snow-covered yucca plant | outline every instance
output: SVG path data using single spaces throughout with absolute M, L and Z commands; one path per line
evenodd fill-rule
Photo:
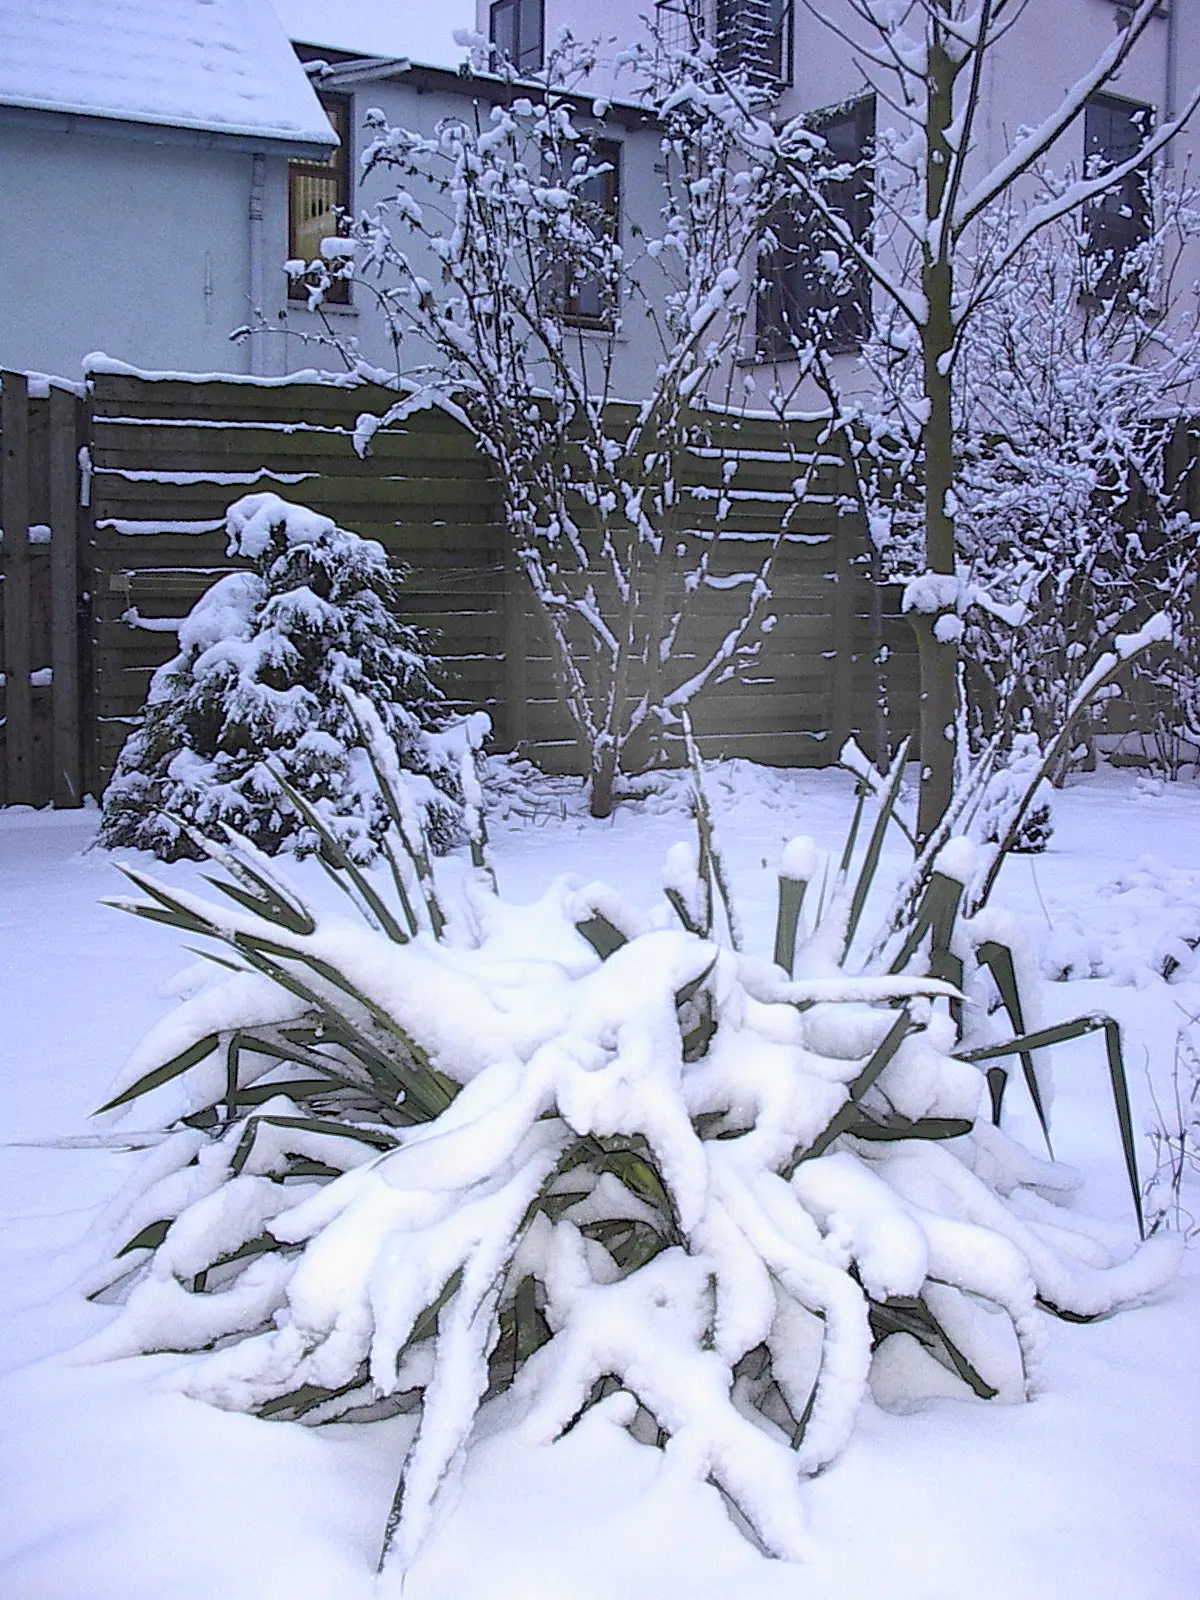
M 987 1044 L 982 1004 L 972 1049 L 962 1042 L 960 995 L 990 969 L 1012 1008 L 1016 972 L 1001 920 L 958 919 L 965 842 L 947 852 L 906 932 L 862 975 L 847 966 L 900 770 L 867 845 L 863 875 L 837 874 L 823 910 L 811 917 L 817 857 L 810 840 L 793 840 L 782 861 L 774 962 L 743 955 L 702 796 L 698 848 L 672 851 L 665 882 L 679 921 L 647 917 L 605 886 L 561 877 L 531 906 L 505 902 L 483 863 L 482 828 L 472 828 L 477 864 L 452 906 L 442 902 L 407 792 L 411 781 L 381 754 L 394 830 L 383 840 L 393 879 L 389 896 L 350 862 L 337 874 L 363 915 L 355 922 L 313 910 L 247 845 L 205 846 L 228 873 L 224 905 L 125 869 L 149 898 L 117 904 L 216 943 L 218 976 L 152 1030 L 124 1070 L 105 1111 L 155 1104 L 166 1135 L 108 1217 L 112 1254 L 89 1287 L 123 1307 L 89 1346 L 96 1359 L 164 1349 L 197 1353 L 181 1370 L 186 1391 L 220 1406 L 311 1423 L 413 1410 L 419 1418 L 382 1539 L 381 1562 L 408 1567 L 462 1463 L 480 1408 L 528 1440 L 552 1442 L 601 1402 L 639 1438 L 717 1484 L 767 1551 L 798 1559 L 806 1549 L 798 1480 L 830 1463 L 846 1445 L 877 1359 L 919 1391 L 1022 1399 L 1036 1382 L 1041 1307 L 1075 1318 L 1100 1315 L 1159 1286 L 1176 1259 L 1163 1238 L 1132 1249 L 1067 1208 L 1070 1174 L 1028 1152 L 988 1119 L 983 1063 L 1051 1041 L 1054 1032 Z M 713 936 L 718 900 L 725 899 L 732 943 Z
M 436 665 L 418 631 L 397 618 L 402 582 L 379 544 L 337 527 L 331 519 L 267 493 L 244 496 L 227 510 L 228 553 L 250 559 L 254 566 L 220 578 L 197 603 L 179 628 L 179 651 L 152 679 L 142 724 L 127 740 L 104 798 L 101 843 L 148 849 L 167 859 L 198 853 L 181 821 L 209 834 L 225 823 L 270 854 L 285 845 L 316 848 L 319 836 L 278 782 L 280 776 L 317 812 L 342 849 L 361 862 L 373 856 L 385 822 L 386 809 L 343 688 L 351 689 L 372 704 L 404 767 L 422 777 L 419 803 L 439 847 L 460 835 L 461 800 L 454 743 L 432 729 L 443 699 L 429 675 Z

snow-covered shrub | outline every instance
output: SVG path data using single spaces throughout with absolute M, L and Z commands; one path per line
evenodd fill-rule
M 1036 733 L 1025 731 L 1014 734 L 1012 746 L 1005 763 L 993 773 L 984 790 L 978 823 L 978 834 L 985 842 L 998 845 L 1008 832 L 1011 817 L 1021 804 L 1031 783 L 1037 783 L 1036 792 L 1024 809 L 1009 848 L 1015 853 L 1034 854 L 1045 850 L 1053 834 L 1051 787 L 1047 780 L 1038 781 L 1042 753 Z
M 193 1353 L 178 1378 L 187 1392 L 223 1407 L 311 1422 L 412 1411 L 419 1417 L 383 1540 L 383 1560 L 407 1567 L 461 1466 L 480 1408 L 530 1441 L 553 1441 L 605 1400 L 635 1434 L 716 1483 L 771 1552 L 800 1559 L 806 1546 L 798 1483 L 843 1450 L 873 1375 L 885 1390 L 1022 1399 L 1037 1384 L 1041 1307 L 1075 1318 L 1102 1315 L 1160 1285 L 1177 1257 L 1167 1238 L 1130 1249 L 1067 1207 L 1072 1175 L 1023 1149 L 986 1116 L 989 1083 L 978 1065 L 1064 1037 L 1065 1030 L 983 1044 L 987 1006 L 960 1007 L 987 968 L 1019 1015 L 1010 929 L 996 913 L 957 917 L 971 847 L 956 841 L 902 937 L 863 974 L 847 967 L 864 896 L 844 873 L 814 917 L 809 889 L 820 867 L 811 840 L 793 840 L 782 862 L 775 962 L 752 958 L 714 939 L 717 901 L 728 898 L 703 805 L 697 847 L 673 851 L 666 880 L 682 925 L 647 916 L 606 887 L 561 877 L 531 906 L 506 903 L 484 869 L 465 879 L 460 904 L 444 907 L 397 769 L 387 783 L 398 828 L 383 841 L 400 907 L 391 910 L 363 871 L 346 869 L 362 923 L 316 913 L 248 847 L 208 847 L 230 875 L 224 905 L 128 871 L 150 899 L 119 904 L 217 943 L 219 975 L 152 1031 L 125 1067 L 105 1112 L 155 1106 L 166 1136 L 106 1219 L 112 1254 L 89 1287 L 123 1307 L 89 1345 L 96 1360 L 164 1349 Z M 867 849 L 867 885 L 888 811 L 882 807 Z M 973 1049 L 960 1036 L 965 1010 L 975 1011 Z
M 343 691 L 348 688 L 369 701 L 405 768 L 423 777 L 418 801 L 439 848 L 458 836 L 462 797 L 455 749 L 458 739 L 432 730 L 442 699 L 430 676 L 435 665 L 419 633 L 395 616 L 403 586 L 379 544 L 337 527 L 329 518 L 265 492 L 241 498 L 227 511 L 228 550 L 254 564 L 218 580 L 196 604 L 179 629 L 179 651 L 151 680 L 143 723 L 127 740 L 104 798 L 101 843 L 148 849 L 167 859 L 195 852 L 181 821 L 210 834 L 225 822 L 271 854 L 284 845 L 315 849 L 318 837 L 276 781 L 279 774 L 319 814 L 342 848 L 358 861 L 374 855 L 386 810 L 354 716 Z

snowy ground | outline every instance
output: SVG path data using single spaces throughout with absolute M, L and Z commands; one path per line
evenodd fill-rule
M 121 886 L 108 856 L 88 850 L 96 813 L 0 812 L 0 1600 L 357 1600 L 378 1593 L 371 1572 L 410 1422 L 313 1430 L 213 1411 L 161 1385 L 175 1358 L 158 1356 L 88 1367 L 71 1350 L 112 1312 L 84 1302 L 72 1286 L 96 1249 L 88 1225 L 140 1158 L 99 1145 L 86 1120 L 134 1043 L 171 1002 L 163 987 L 190 959 L 171 933 L 98 906 Z M 815 1548 L 807 1567 L 765 1561 L 733 1530 L 715 1491 L 688 1483 L 598 1412 L 550 1450 L 492 1437 L 475 1448 L 459 1503 L 409 1574 L 404 1600 L 607 1600 L 632 1588 L 670 1600 L 856 1600 L 885 1591 L 891 1600 L 1195 1600 L 1200 1588 L 1200 1385 L 1196 1364 L 1200 1271 L 1191 1251 L 1177 1282 L 1153 1303 L 1089 1326 L 1052 1323 L 1041 1391 L 1029 1406 L 934 1400 L 903 1416 L 868 1402 L 849 1452 L 803 1492 Z M 1008 863 L 998 900 L 1026 914 L 1049 971 L 1071 975 L 1046 989 L 1051 1018 L 1104 1009 L 1122 1020 L 1138 1126 L 1151 1117 L 1150 1082 L 1166 1101 L 1179 1022 L 1200 1010 L 1200 972 L 1188 940 L 1200 939 L 1200 790 L 1103 772 L 1061 796 L 1049 853 Z M 689 830 L 681 811 L 661 801 L 623 810 L 607 825 L 587 820 L 570 785 L 544 785 L 535 796 L 509 791 L 492 823 L 494 852 L 506 894 L 529 900 L 561 870 L 605 879 L 647 905 L 656 898 L 663 853 Z M 849 814 L 849 782 L 843 775 L 757 772 L 739 766 L 711 783 L 750 944 L 765 952 L 773 921 L 774 866 L 782 840 L 804 831 L 837 848 Z M 1056 1154 L 1084 1171 L 1083 1204 L 1114 1219 L 1131 1212 L 1100 1043 L 1093 1037 L 1057 1051 Z M 1169 954 L 1180 964 L 1170 985 L 1155 974 Z

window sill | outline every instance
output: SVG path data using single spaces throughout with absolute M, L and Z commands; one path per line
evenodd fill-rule
M 319 307 L 310 312 L 306 300 L 293 300 L 289 299 L 281 309 L 279 318 L 285 321 L 290 313 L 310 315 L 326 314 L 335 318 L 342 317 L 356 317 L 360 314 L 359 308 L 352 303 L 325 302 Z

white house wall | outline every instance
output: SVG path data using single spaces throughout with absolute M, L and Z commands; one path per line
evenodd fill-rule
M 195 148 L 143 138 L 98 137 L 90 134 L 42 131 L 31 123 L 0 126 L 0 250 L 4 287 L 0 302 L 0 366 L 78 378 L 83 357 L 95 349 L 136 366 L 201 372 L 249 370 L 249 348 L 229 343 L 230 330 L 251 320 L 248 220 L 253 156 L 248 151 Z M 264 162 L 277 213 L 286 164 L 281 156 Z

